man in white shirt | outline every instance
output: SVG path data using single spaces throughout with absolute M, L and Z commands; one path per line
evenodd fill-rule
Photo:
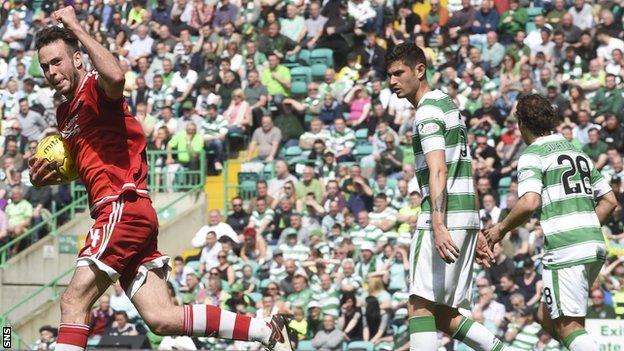
M 603 29 L 599 29 L 597 32 L 596 37 L 600 44 L 597 49 L 596 53 L 598 58 L 603 61 L 604 64 L 613 63 L 613 56 L 612 54 L 613 50 L 618 49 L 624 53 L 624 41 L 617 38 L 611 37 L 607 31 Z
M 209 271 L 213 268 L 219 266 L 218 255 L 223 249 L 221 243 L 218 242 L 216 233 L 213 231 L 209 231 L 205 237 L 204 247 L 202 249 L 199 260 L 200 264 L 199 270 L 202 274 L 205 272 Z
M 574 6 L 569 9 L 568 12 L 573 18 L 573 23 L 582 30 L 590 29 L 593 25 L 593 21 L 592 6 L 584 1 L 586 0 L 574 0 Z
M 173 95 L 180 103 L 186 100 L 189 96 L 193 89 L 194 85 L 198 78 L 198 73 L 190 68 L 190 62 L 187 58 L 182 58 L 180 62 L 179 70 L 175 72 L 172 78 L 171 83 L 171 87 L 173 91 Z
M 493 224 L 498 223 L 501 212 L 501 209 L 497 206 L 494 197 L 490 194 L 488 194 L 483 197 L 483 209 L 481 209 L 479 214 L 481 219 L 488 215 L 489 215 Z
M 477 279 L 476 284 L 478 291 L 478 299 L 472 310 L 473 314 L 482 313 L 484 320 L 494 324 L 499 328 L 501 327 L 505 316 L 505 306 L 494 299 L 493 288 L 487 278 L 482 277 Z
M 216 235 L 216 240 L 219 240 L 221 237 L 226 236 L 232 239 L 236 243 L 242 242 L 239 239 L 239 235 L 235 232 L 230 225 L 222 221 L 222 213 L 218 210 L 210 210 L 208 218 L 208 224 L 200 228 L 193 238 L 191 243 L 193 247 L 199 248 L 204 246 L 206 241 L 206 237 L 209 232 L 214 232 Z
M 11 23 L 8 24 L 5 32 L 2 37 L 2 41 L 9 44 L 10 48 L 15 50 L 18 47 L 23 47 L 23 42 L 27 35 L 28 27 L 20 18 L 19 14 L 14 14 L 11 19 Z
M 140 25 L 137 30 L 137 36 L 132 40 L 131 45 L 128 56 L 134 63 L 138 58 L 151 55 L 154 41 L 148 34 L 148 28 L 144 25 Z

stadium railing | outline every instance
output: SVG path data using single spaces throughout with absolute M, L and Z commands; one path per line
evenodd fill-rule
M 188 191 L 198 185 L 203 186 L 205 182 L 206 168 L 206 158 L 205 153 L 199 153 L 198 164 L 196 169 L 191 169 L 181 166 L 168 166 L 164 164 L 164 159 L 169 151 L 151 150 L 147 152 L 149 170 L 148 171 L 148 188 L 151 193 L 168 191 L 173 192 Z M 88 209 L 88 199 L 84 185 L 77 182 L 73 182 L 70 187 L 73 201 L 68 205 L 57 211 L 53 207 L 52 214 L 50 217 L 35 225 L 21 235 L 12 239 L 4 245 L 0 247 L 0 269 L 7 267 L 7 263 L 11 255 L 11 251 L 18 245 L 24 245 L 22 242 L 26 240 L 33 241 L 33 238 L 44 228 L 48 228 L 48 235 L 58 236 L 58 230 L 60 226 L 60 219 L 66 216 L 73 220 L 76 213 L 81 212 Z M 180 153 L 175 151 L 171 151 L 172 156 Z M 158 162 L 159 158 L 162 162 L 162 165 Z M 169 179 L 170 183 L 166 183 Z
M 24 297 L 19 301 L 0 315 L 0 325 L 5 326 L 10 326 L 11 324 L 10 316 L 12 312 L 27 304 L 36 297 L 46 292 L 50 293 L 47 301 L 55 301 L 59 299 L 61 295 L 61 291 L 66 287 L 58 283 L 67 277 L 73 272 L 75 267 L 71 265 L 71 267 L 49 282 Z M 171 201 L 166 205 L 157 209 L 157 214 L 160 215 L 166 212 L 183 199 L 198 192 L 202 192 L 204 185 L 202 180 L 201 182 L 189 187 L 185 192 Z M 18 335 L 15 340 L 22 342 Z M 15 349 L 21 349 L 18 344 Z M 14 330 L 12 333 L 16 335 Z

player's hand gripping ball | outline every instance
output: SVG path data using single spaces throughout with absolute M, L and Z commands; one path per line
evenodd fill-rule
M 60 135 L 51 135 L 41 140 L 38 145 L 34 157 L 37 159 L 43 158 L 50 162 L 50 167 L 53 167 L 57 172 L 63 182 L 69 182 L 78 178 L 78 172 L 74 162 L 63 140 Z

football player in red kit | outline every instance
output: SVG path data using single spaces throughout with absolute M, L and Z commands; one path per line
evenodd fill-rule
M 259 341 L 269 350 L 292 350 L 285 320 L 282 316 L 275 315 L 270 323 L 219 309 L 214 306 L 200 304 L 175 306 L 169 298 L 166 282 L 170 258 L 157 251 L 158 220 L 146 187 L 147 166 L 145 153 L 146 143 L 141 126 L 132 116 L 123 95 L 124 74 L 114 56 L 94 39 L 81 27 L 72 7 L 66 7 L 53 13 L 53 18 L 64 26 L 44 28 L 37 33 L 36 44 L 40 63 L 47 81 L 67 99 L 57 108 L 57 121 L 61 135 L 77 165 L 80 177 L 88 190 L 91 214 L 95 222 L 78 257 L 75 272 L 61 299 L 61 321 L 56 351 L 85 350 L 89 329 L 87 320 L 91 307 L 101 294 L 117 279 L 151 330 L 161 335 L 213 336 L 237 340 Z M 30 178 L 35 187 L 61 183 L 58 174 L 45 159 L 37 159 L 30 162 Z M 82 61 L 79 42 L 84 46 L 95 69 L 88 73 Z

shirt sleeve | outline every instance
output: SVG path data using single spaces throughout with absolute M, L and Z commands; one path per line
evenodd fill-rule
M 592 166 L 591 175 L 591 185 L 593 190 L 594 198 L 597 199 L 603 196 L 612 190 L 612 189 L 607 180 L 596 168 Z
M 530 153 L 520 156 L 518 163 L 518 196 L 519 198 L 528 192 L 533 192 L 541 194 L 543 186 L 541 161 L 538 155 Z
M 419 136 L 423 154 L 426 154 L 435 150 L 445 150 L 446 148 L 444 135 L 446 130 L 446 124 L 442 115 L 440 117 L 440 111 L 434 107 L 425 106 L 418 108 L 413 128 L 413 134 Z

